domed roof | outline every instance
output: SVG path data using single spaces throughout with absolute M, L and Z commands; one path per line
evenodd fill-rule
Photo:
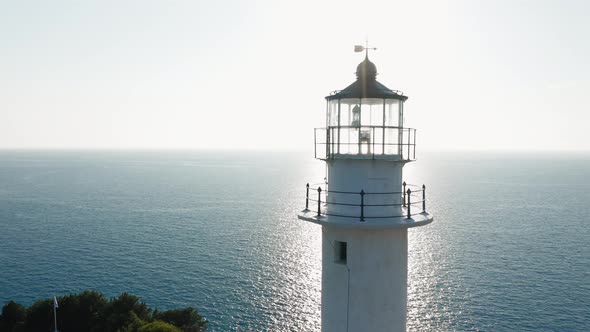
M 367 56 L 364 61 L 360 63 L 357 67 L 356 73 L 357 79 L 360 79 L 361 77 L 366 78 L 375 79 L 377 75 L 377 72 L 376 65 L 369 60 Z
M 326 97 L 327 100 L 350 98 L 374 98 L 395 99 L 403 101 L 407 100 L 408 97 L 403 95 L 398 91 L 394 91 L 388 88 L 376 80 L 377 72 L 376 65 L 369 60 L 367 55 L 363 62 L 358 65 L 356 72 L 357 80 L 346 88 L 336 93 Z

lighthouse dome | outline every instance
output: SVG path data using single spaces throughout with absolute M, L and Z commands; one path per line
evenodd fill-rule
M 360 63 L 357 67 L 356 73 L 357 79 L 362 79 L 360 78 L 369 79 L 375 79 L 377 75 L 377 72 L 376 65 L 372 62 L 366 57 L 364 61 Z

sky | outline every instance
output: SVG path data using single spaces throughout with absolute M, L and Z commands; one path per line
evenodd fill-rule
M 403 91 L 409 98 L 405 105 L 406 126 L 417 128 L 418 150 L 590 150 L 590 60 L 590 19 L 590 1 L 366 1 L 276 1 L 199 1 L 95 0 L 16 1 L 0 0 L 0 148 L 101 149 L 313 149 L 313 128 L 325 126 L 325 96 L 354 82 L 356 66 L 365 55 L 353 52 L 353 45 L 368 42 L 378 49 L 369 55 L 379 71 L 378 80 L 390 88 Z

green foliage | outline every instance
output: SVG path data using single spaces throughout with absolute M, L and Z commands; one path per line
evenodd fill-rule
M 19 331 L 23 329 L 26 316 L 26 308 L 20 304 L 13 301 L 9 301 L 3 308 L 0 317 L 0 332 L 10 332 Z
M 207 321 L 201 317 L 195 309 L 190 307 L 182 309 L 163 311 L 152 310 L 136 296 L 126 293 L 109 300 L 99 292 L 89 290 L 78 294 L 70 294 L 58 298 L 59 308 L 57 309 L 58 327 L 59 332 L 78 332 L 83 331 L 94 332 L 202 332 L 207 330 Z M 0 318 L 0 332 L 28 332 L 53 331 L 54 327 L 53 310 L 53 299 L 44 299 L 37 301 L 27 308 L 13 301 L 7 303 L 2 309 L 2 314 Z
M 53 317 L 53 299 L 46 299 L 42 300 L 39 300 L 34 303 L 28 308 L 26 317 L 25 326 L 25 331 L 29 332 L 48 331 L 53 330 L 53 326 L 54 322 Z
M 71 294 L 58 298 L 59 307 L 58 309 L 59 317 L 58 328 L 60 332 L 93 331 L 101 331 L 98 328 L 102 321 L 102 314 L 107 306 L 108 300 L 101 293 L 94 291 L 85 291 L 79 294 Z
M 140 328 L 139 328 L 138 332 L 182 332 L 182 330 L 175 326 L 165 322 L 156 320 L 156 321 L 150 323 L 145 325 Z
M 118 297 L 111 300 L 104 313 L 105 319 L 105 325 L 103 330 L 107 332 L 115 332 L 123 327 L 127 327 L 137 319 L 144 321 L 149 321 L 151 318 L 151 309 L 148 308 L 146 304 L 140 301 L 138 297 L 127 293 L 123 293 Z
M 142 326 L 146 325 L 146 322 L 142 320 L 133 312 L 131 312 L 130 315 L 130 323 L 126 325 L 126 326 L 119 329 L 116 331 L 123 332 L 138 332 L 138 331 Z
M 156 311 L 153 315 L 154 319 L 160 320 L 181 328 L 183 332 L 196 332 L 205 331 L 207 326 L 207 321 L 201 317 L 195 309 L 191 307 L 189 307 L 182 309 L 176 309 L 160 312 Z

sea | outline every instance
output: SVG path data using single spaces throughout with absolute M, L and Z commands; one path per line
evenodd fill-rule
M 321 227 L 297 219 L 296 213 L 304 208 L 305 183 L 323 181 L 326 167 L 308 151 L 145 151 L 0 150 L 0 305 L 12 299 L 28 306 L 37 299 L 94 289 L 112 298 L 125 291 L 139 296 L 145 303 L 160 310 L 193 306 L 210 322 L 209 331 L 320 331 L 321 299 Z M 410 183 L 427 186 L 427 210 L 435 216 L 433 224 L 409 230 L 408 331 L 590 331 L 590 153 L 531 152 L 417 151 L 417 161 L 404 166 L 404 178 Z

